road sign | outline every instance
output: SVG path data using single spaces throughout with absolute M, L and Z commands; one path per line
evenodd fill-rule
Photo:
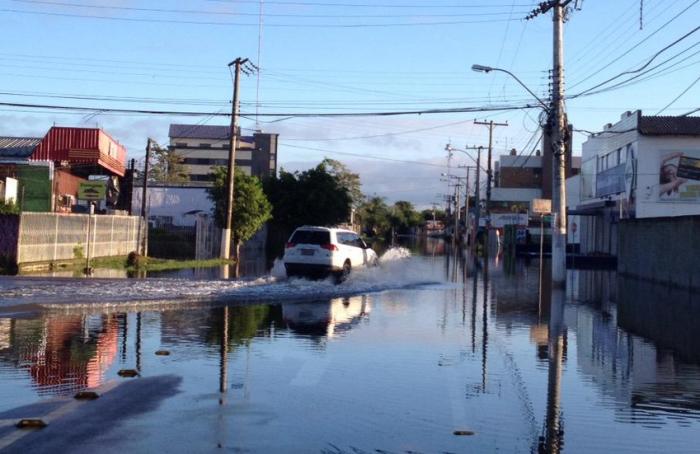
M 79 186 L 78 199 L 95 201 L 96 200 L 104 200 L 106 196 L 106 183 L 103 181 L 91 181 L 87 182 L 81 182 Z
M 547 214 L 551 213 L 551 199 L 532 199 L 530 206 L 530 212 L 534 214 Z

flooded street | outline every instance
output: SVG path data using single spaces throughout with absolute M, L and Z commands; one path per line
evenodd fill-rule
M 382 256 L 380 268 L 354 271 L 349 280 L 338 286 L 326 281 L 286 280 L 278 263 L 269 275 L 238 280 L 212 279 L 190 280 L 192 276 L 146 279 L 92 279 L 0 278 L 0 448 L 10 452 L 151 452 L 165 448 L 170 452 L 206 452 L 222 450 L 237 452 L 401 453 L 520 452 L 697 452 L 700 435 L 700 341 L 695 327 L 700 305 L 698 296 L 618 277 L 613 271 L 569 271 L 567 294 L 552 292 L 545 281 L 540 299 L 539 263 L 496 259 L 475 266 L 470 258 L 448 255 L 443 243 L 437 241 L 407 249 L 390 249 Z M 45 418 L 49 426 L 35 432 L 13 427 L 20 418 Z M 95 388 L 103 396 L 94 401 L 74 401 L 74 393 Z M 120 377 L 121 369 L 136 369 L 139 377 Z

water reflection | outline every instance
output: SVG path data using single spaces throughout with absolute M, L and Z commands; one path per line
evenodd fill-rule
M 258 452 L 290 451 L 303 452 L 467 452 L 568 452 L 693 450 L 700 438 L 700 342 L 693 328 L 700 313 L 699 296 L 618 277 L 609 272 L 578 271 L 574 298 L 539 282 L 539 264 L 505 260 L 485 262 L 463 251 L 441 250 L 429 241 L 415 246 L 425 254 L 402 263 L 405 273 L 429 267 L 444 280 L 440 284 L 311 301 L 205 307 L 169 306 L 159 311 L 103 311 L 44 312 L 32 318 L 0 317 L 0 395 L 5 409 L 48 395 L 63 395 L 113 379 L 120 368 L 138 368 L 143 375 L 178 374 L 184 378 L 183 390 L 171 403 L 138 421 L 157 428 L 148 439 L 186 444 L 184 425 L 212 437 L 224 448 Z M 123 449 L 147 450 L 138 439 L 121 441 Z M 475 437 L 455 437 L 456 428 L 476 432 Z M 155 357 L 158 348 L 170 350 L 171 357 Z
M 314 338 L 331 338 L 349 330 L 369 315 L 370 309 L 367 295 L 353 297 L 335 298 L 329 302 L 297 303 L 282 304 L 282 313 L 284 322 L 287 327 L 297 334 L 310 336 Z
M 94 316 L 80 315 L 56 318 L 34 319 L 3 319 L 0 349 L 0 361 L 24 371 L 30 376 L 34 386 L 40 394 L 68 394 L 81 389 L 99 386 L 102 382 L 104 372 L 113 364 L 118 352 L 119 326 L 124 317 L 113 315 Z

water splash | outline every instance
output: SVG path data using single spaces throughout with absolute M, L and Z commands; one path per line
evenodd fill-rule
M 132 280 L 116 279 L 16 279 L 0 282 L 3 297 L 0 301 L 0 307 L 24 304 L 36 304 L 46 307 L 73 305 L 91 306 L 116 303 L 145 304 L 171 303 L 175 301 L 225 302 L 232 301 L 300 301 L 348 296 L 399 289 L 405 289 L 444 283 L 442 276 L 435 275 L 435 268 L 422 257 L 413 257 L 407 249 L 398 247 L 387 250 L 380 258 L 378 266 L 366 268 L 355 268 L 344 283 L 336 285 L 332 279 L 320 280 L 310 280 L 299 278 L 287 279 L 282 260 L 276 260 L 269 275 L 257 279 L 239 280 L 198 280 L 163 278 L 136 279 Z

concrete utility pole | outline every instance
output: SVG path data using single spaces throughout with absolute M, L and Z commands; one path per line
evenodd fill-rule
M 235 158 L 237 143 L 237 137 L 239 106 L 239 83 L 241 66 L 249 60 L 240 58 L 240 57 L 228 64 L 229 67 L 234 66 L 234 82 L 230 131 L 230 143 L 228 161 L 227 186 L 227 197 L 225 215 L 225 224 L 222 230 L 220 258 L 225 259 L 230 259 L 231 240 L 234 204 L 234 188 Z M 237 251 L 236 249 L 235 257 L 237 260 Z
M 144 169 L 141 205 L 141 217 L 144 223 L 141 234 L 141 256 L 147 256 L 148 240 L 148 234 L 149 226 L 147 216 L 147 205 L 148 195 L 147 195 L 149 171 L 150 167 L 150 154 L 153 142 L 152 138 L 148 138 L 147 141 Z
M 564 6 L 561 1 L 557 0 L 553 7 L 553 85 L 552 102 L 550 113 L 551 141 L 553 149 L 553 175 L 552 208 L 553 223 L 552 234 L 552 287 L 566 287 L 566 248 L 567 230 L 565 156 L 567 128 L 564 103 L 563 44 L 563 12 Z
M 486 223 L 487 241 L 486 239 L 485 255 L 488 256 L 488 240 L 491 223 L 490 203 L 491 199 L 492 175 L 492 160 L 493 138 L 493 129 L 497 126 L 508 126 L 508 123 L 497 123 L 492 121 L 486 122 L 475 121 L 474 124 L 487 126 L 489 130 L 489 139 L 487 163 L 487 171 L 486 206 L 487 219 Z
M 580 0 L 551 0 L 542 3 L 525 17 L 529 20 L 552 9 L 553 31 L 553 55 L 552 94 L 547 127 L 549 134 L 553 157 L 552 164 L 553 177 L 552 182 L 552 284 L 553 288 L 562 288 L 566 286 L 566 249 L 567 227 L 566 194 L 565 180 L 566 176 L 566 146 L 568 132 L 564 101 L 564 87 L 563 28 L 564 16 L 567 6 L 574 2 L 574 9 L 580 9 Z
M 483 146 L 477 147 L 478 152 L 477 157 L 475 191 L 475 197 L 476 201 L 475 210 L 475 227 L 472 240 L 472 247 L 473 255 L 476 251 L 476 242 L 477 242 L 480 219 L 481 206 L 480 199 L 480 192 L 481 154 Z

